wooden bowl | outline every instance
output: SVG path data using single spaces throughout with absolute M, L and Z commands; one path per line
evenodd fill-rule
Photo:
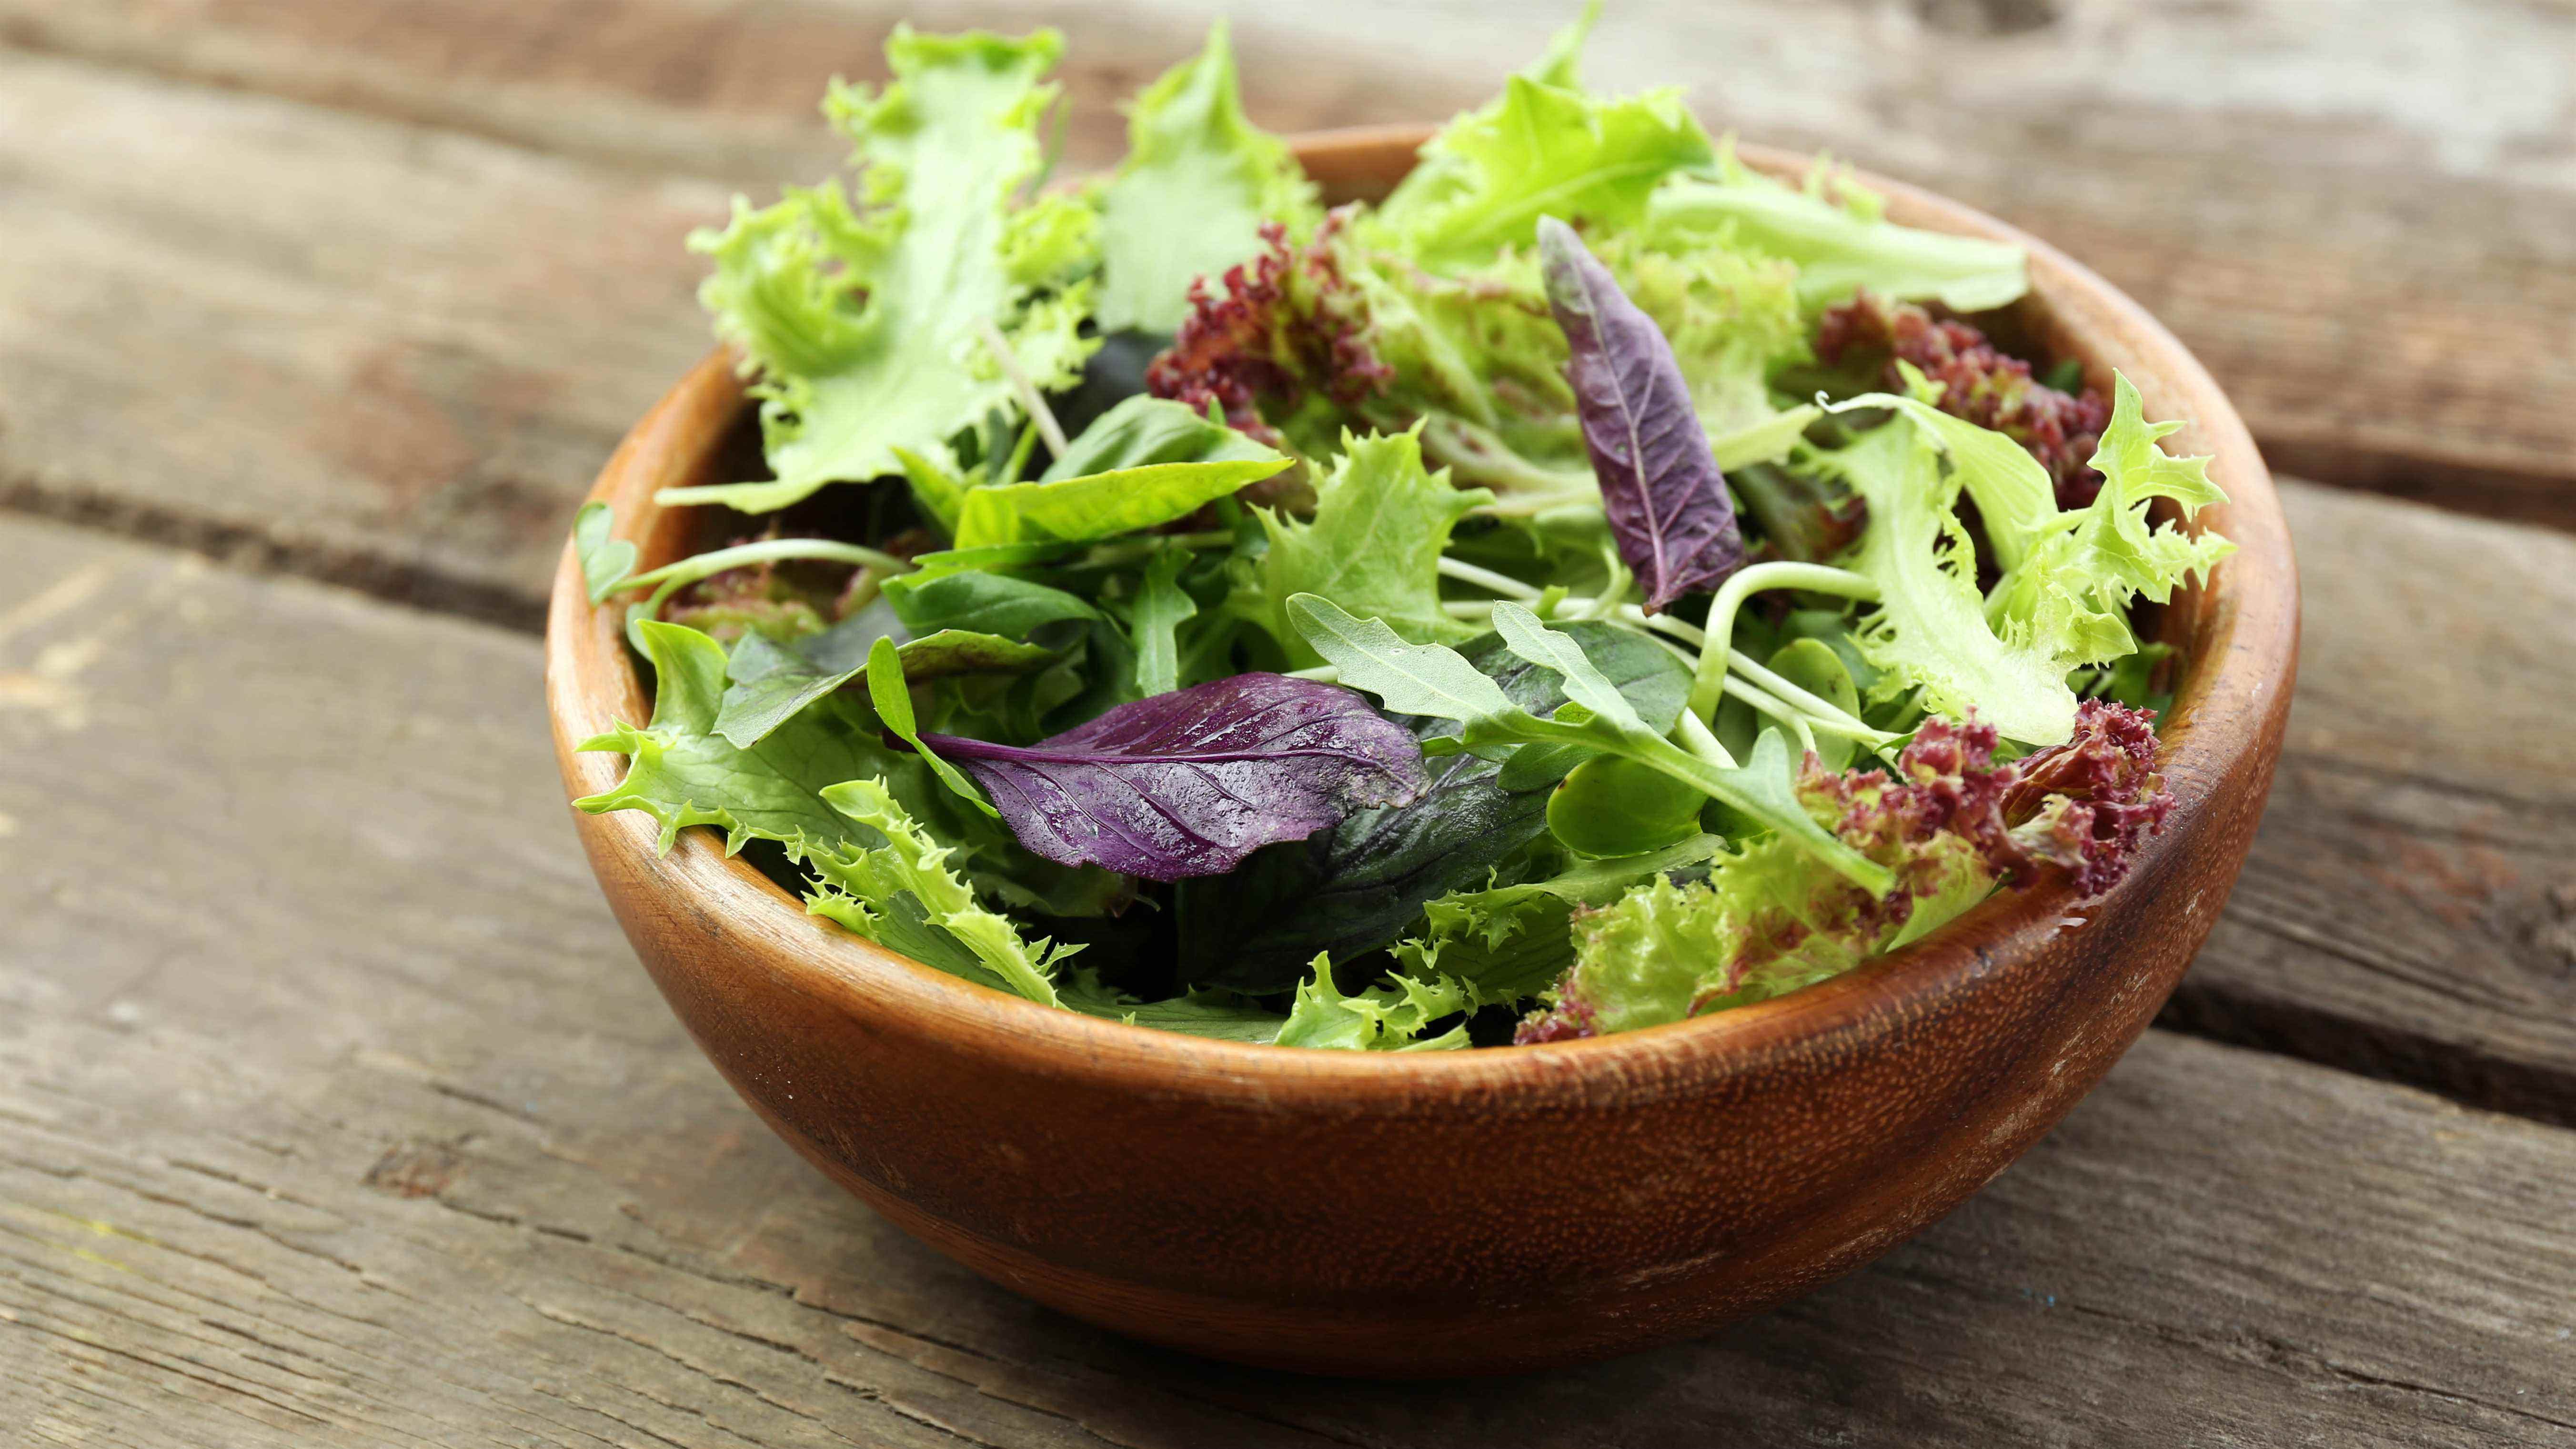
M 1523 1370 L 1609 1355 L 1706 1330 L 1802 1293 L 1874 1259 L 1957 1206 L 2063 1117 L 2146 1027 L 2211 929 L 2244 859 L 2267 793 L 2289 703 L 2297 635 L 2295 563 L 2269 476 L 2238 416 L 2200 365 L 2136 304 L 2060 253 L 1962 205 L 1870 176 L 1900 221 L 2027 247 L 2034 290 L 2019 319 L 2053 355 L 2078 357 L 2100 384 L 2117 368 L 2139 386 L 2150 418 L 2190 418 L 2175 448 L 2208 453 L 2231 502 L 2202 516 L 2239 545 L 2209 587 L 2180 596 L 2160 625 L 2190 661 L 2164 734 L 2175 815 L 2115 891 L 2083 905 L 2060 883 L 2004 893 L 1915 946 L 1783 999 L 1660 1028 L 1564 1044 L 1392 1056 L 1210 1042 L 1047 1009 L 921 966 L 826 924 L 699 828 L 659 856 L 654 823 L 638 812 L 573 816 L 604 891 L 652 977 L 718 1069 L 772 1128 L 832 1178 L 931 1246 L 1043 1304 L 1137 1337 L 1250 1364 L 1401 1378 Z M 656 509 L 655 490 L 702 481 L 746 407 L 726 357 L 714 356 L 686 377 L 626 438 L 594 489 L 651 567 L 688 545 L 685 512 Z M 592 608 L 568 550 L 550 607 L 547 690 L 563 777 L 574 797 L 610 788 L 625 762 L 573 746 L 650 708 L 612 607 Z M 1311 172 L 1339 197 L 1379 194 L 1408 168 L 1423 130 L 1319 134 L 1296 147 Z M 1789 174 L 1801 158 L 1747 146 L 1749 164 Z

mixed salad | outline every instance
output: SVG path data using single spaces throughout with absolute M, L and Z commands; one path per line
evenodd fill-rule
M 768 476 L 670 490 L 728 544 L 645 573 L 596 503 L 574 526 L 591 600 L 627 602 L 628 637 L 657 680 L 653 718 L 587 742 L 629 757 L 624 780 L 580 808 L 649 812 L 663 837 L 705 825 L 802 894 L 813 916 L 927 964 L 1052 1007 L 1242 1043 L 1405 1051 L 1550 1041 L 1662 1024 L 1784 994 L 1918 939 L 1993 892 L 2063 871 L 2086 896 L 2108 890 L 2169 811 L 2152 720 L 2177 664 L 2130 616 L 2226 556 L 2224 539 L 2149 519 L 2221 501 L 2201 459 L 2169 457 L 2125 378 L 2104 398 L 2073 365 L 2039 371 L 2005 349 L 2026 260 L 2015 247 L 1893 225 L 1872 194 L 1824 163 L 1790 186 L 1749 170 L 1667 90 L 1605 97 L 1578 83 L 1579 22 L 1493 102 L 1448 124 L 1382 202 L 1326 209 L 1287 147 L 1246 120 L 1224 31 L 1137 98 L 1125 163 L 1082 185 L 1047 184 L 1058 36 L 894 34 L 885 88 L 834 85 L 824 108 L 855 147 L 856 185 L 801 188 L 691 240 L 714 264 L 702 295 L 758 397 Z

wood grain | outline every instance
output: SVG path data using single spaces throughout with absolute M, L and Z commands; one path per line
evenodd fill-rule
M 2286 488 L 2283 494 L 2301 556 L 2307 627 L 2290 731 L 2270 808 L 2233 902 L 2166 1019 L 2204 1032 L 2434 1087 L 2468 1101 L 2576 1126 L 2576 734 L 2567 729 L 2568 661 L 2576 658 L 2576 539 L 2311 488 Z
M 1751 1443 L 2576 1444 L 2576 1260 L 2562 1228 L 2576 1137 L 2338 1073 L 2155 1032 L 2090 1102 L 1990 1191 L 1882 1266 L 1716 1338 L 1577 1371 L 1453 1388 L 1316 1382 L 1226 1369 L 1104 1338 L 982 1285 L 912 1244 L 793 1160 L 715 1079 L 630 962 L 570 845 L 540 737 L 535 646 L 522 638 L 41 525 L 0 524 L 0 1070 L 0 1401 L 35 1443 L 921 1444 L 1198 1446 Z
M 2056 242 L 2141 299 L 2211 365 L 2282 470 L 2527 519 L 2576 524 L 2576 364 L 2557 340 L 2576 302 L 2576 12 L 2507 0 L 2391 6 L 2367 0 L 2256 0 L 2223 6 L 2141 7 L 2118 0 L 1930 0 L 1814 6 L 1783 0 L 1639 0 L 1608 15 L 1593 43 L 1589 76 L 1606 89 L 1681 82 L 1712 121 L 1770 142 L 1835 152 L 1966 200 Z M 823 174 L 839 153 L 811 109 L 825 76 L 878 74 L 877 46 L 888 25 L 1060 25 L 1071 35 L 1069 160 L 1091 166 L 1118 154 L 1114 103 L 1190 48 L 1211 12 L 1233 13 L 1254 114 L 1279 130 L 1441 116 L 1483 98 L 1573 7 L 1464 6 L 1449 0 L 1338 0 L 1292 7 L 1151 0 L 909 4 L 771 0 L 714 8 L 688 0 L 591 0 L 572 10 L 494 0 L 0 0 L 0 38 L 188 81 L 245 87 L 630 167 L 713 176 L 758 190 Z M 1440 66 L 1417 64 L 1421 37 L 1437 34 Z M 231 174 L 261 175 L 260 156 L 243 154 Z

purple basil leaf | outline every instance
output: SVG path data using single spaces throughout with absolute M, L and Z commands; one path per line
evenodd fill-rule
M 1081 726 L 1025 748 L 928 733 L 920 741 L 976 779 L 1024 846 L 1063 865 L 1090 864 L 1162 882 L 1230 872 L 1253 850 L 1334 826 L 1357 807 L 1410 803 L 1427 785 L 1413 733 L 1379 714 L 1362 696 L 1343 687 L 1268 673 L 1250 673 L 1120 705 Z
M 1647 611 L 1656 613 L 1685 593 L 1713 589 L 1744 565 L 1744 545 L 1733 508 L 1672 347 L 1654 322 L 1630 300 L 1568 225 L 1545 216 L 1538 223 L 1539 250 L 1547 296 L 1572 353 L 1568 371 L 1584 436 L 1619 553 L 1647 590 Z

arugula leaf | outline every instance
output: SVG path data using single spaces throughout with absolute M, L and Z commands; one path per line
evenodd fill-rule
M 1193 280 L 1218 274 L 1256 253 L 1262 223 L 1277 220 L 1302 233 L 1321 217 L 1314 189 L 1283 142 L 1253 126 L 1243 112 L 1225 22 L 1219 19 L 1200 55 L 1168 71 L 1138 97 L 1129 117 L 1129 155 L 1100 193 L 1103 284 L 1098 323 L 1105 333 L 1131 328 L 1169 335 L 1181 324 Z
M 1886 870 L 1831 836 L 1808 815 L 1794 795 L 1787 752 L 1776 734 L 1764 734 L 1744 764 L 1726 768 L 1683 750 L 1618 708 L 1578 720 L 1537 718 L 1491 690 L 1461 689 L 1465 660 L 1435 645 L 1391 649 L 1380 634 L 1321 598 L 1299 598 L 1300 621 L 1310 620 L 1308 642 L 1336 666 L 1344 682 L 1379 695 L 1400 712 L 1440 714 L 1463 723 L 1465 747 L 1482 752 L 1531 742 L 1573 744 L 1635 760 L 1750 816 L 1869 890 L 1884 891 L 1891 882 Z M 1579 702 L 1616 698 L 1596 672 L 1567 660 L 1566 690 Z M 1508 641 L 1525 630 L 1546 632 L 1527 611 L 1507 602 L 1495 605 L 1494 619 Z M 1562 655 L 1552 644 L 1531 634 L 1523 657 L 1550 664 Z
M 1270 543 L 1260 565 L 1271 632 L 1301 665 L 1316 662 L 1285 613 L 1289 598 L 1310 593 L 1337 600 L 1358 614 L 1378 619 L 1404 638 L 1425 642 L 1464 640 L 1482 631 L 1445 613 L 1439 596 L 1438 563 L 1457 520 L 1492 496 L 1484 491 L 1452 488 L 1446 472 L 1426 473 L 1417 435 L 1401 434 L 1364 437 L 1344 435 L 1343 456 L 1320 484 L 1313 520 L 1299 521 L 1265 509 L 1258 513 Z
M 926 37 L 899 25 L 886 45 L 894 80 L 881 94 L 835 84 L 825 110 L 854 144 L 867 209 L 855 210 L 837 185 L 787 190 L 778 204 L 756 211 L 739 199 L 726 229 L 692 236 L 691 245 L 716 261 L 701 295 L 720 332 L 754 367 L 772 480 L 664 490 L 662 503 L 723 503 L 751 513 L 784 508 L 834 481 L 871 479 L 904 469 L 898 448 L 925 459 L 943 457 L 946 440 L 1018 406 L 1016 392 L 985 338 L 995 333 L 1040 390 L 1071 383 L 1092 345 L 1077 332 L 1088 311 L 1094 215 L 1077 197 L 1045 196 L 1015 207 L 1016 197 L 1044 163 L 1038 128 L 1057 91 L 1040 80 L 1061 54 L 1061 37 L 1046 30 L 1017 41 L 986 34 Z
M 642 809 L 663 825 L 659 848 L 668 851 L 681 828 L 705 823 L 724 830 L 729 854 L 754 837 L 781 842 L 793 859 L 842 842 L 847 822 L 822 799 L 823 787 L 864 775 L 910 775 L 914 768 L 879 744 L 874 721 L 857 704 L 838 694 L 824 697 L 748 748 L 739 748 L 714 731 L 725 690 L 727 660 L 722 645 L 695 629 L 647 619 L 636 630 L 657 679 L 653 719 L 642 729 L 626 723 L 581 744 L 580 749 L 617 751 L 631 756 L 628 773 L 616 788 L 574 802 L 575 807 L 594 814 L 620 809 Z
M 1460 116 L 1424 145 L 1419 164 L 1385 201 L 1371 230 L 1430 267 L 1471 265 L 1490 259 L 1500 246 L 1527 246 L 1541 213 L 1579 218 L 1605 231 L 1632 225 L 1644 214 L 1649 197 L 1666 178 L 1716 159 L 1709 138 L 1673 88 L 1651 90 L 1630 98 L 1604 99 L 1516 74 L 1498 104 Z
M 1821 163 L 1810 170 L 1803 189 L 1794 189 L 1742 166 L 1730 138 L 1721 144 L 1710 173 L 1675 179 L 1655 192 L 1642 223 L 1644 237 L 1659 250 L 1682 253 L 1696 246 L 1715 245 L 1796 263 L 1798 295 L 1812 311 L 1865 289 L 1883 296 L 1907 300 L 1937 300 L 1956 312 L 1974 312 L 2006 306 L 2028 291 L 2026 259 L 2018 247 L 1884 222 L 1878 197 Z
M 584 578 L 587 595 L 592 605 L 600 604 L 632 574 L 639 553 L 632 542 L 609 536 L 613 521 L 610 505 L 603 502 L 588 502 L 577 510 L 573 528 L 574 547 Z
M 1198 605 L 1179 585 L 1179 577 L 1193 560 L 1185 550 L 1170 547 L 1152 556 L 1142 574 L 1136 599 L 1129 609 L 1129 625 L 1136 651 L 1135 678 L 1139 696 L 1150 697 L 1178 689 L 1180 663 L 1177 636 L 1179 626 L 1197 613 Z
M 967 882 L 947 866 L 952 849 L 938 845 L 905 810 L 881 777 L 835 783 L 821 795 L 835 811 L 870 829 L 883 844 L 817 852 L 810 862 L 822 885 L 808 901 L 808 909 L 880 944 L 1046 1005 L 1060 1004 L 1051 980 L 1054 969 L 1071 951 L 1051 949 L 1047 940 L 1030 945 L 1009 920 L 979 904 Z M 962 946 L 980 972 L 963 970 L 955 948 Z M 928 933 L 943 933 L 949 945 Z
M 903 574 L 884 582 L 884 597 L 905 628 L 918 638 L 953 629 L 1025 640 L 1042 625 L 1068 620 L 1094 620 L 1101 617 L 1097 609 L 1071 593 L 1026 580 L 975 568 L 956 572 Z
M 1096 864 L 1118 872 L 1164 882 L 1231 871 L 1254 849 L 1336 825 L 1356 807 L 1405 803 L 1425 788 L 1419 749 L 1406 729 L 1380 716 L 1357 694 L 1338 686 L 1253 672 L 1117 706 L 1082 725 L 1026 748 L 957 736 L 909 734 L 910 709 L 879 695 L 879 713 L 950 777 L 939 756 L 955 760 L 984 788 L 1023 846 L 1043 857 L 1069 865 Z M 871 688 L 880 675 L 872 659 Z
M 1427 761 L 1428 788 L 1408 805 L 1357 810 L 1330 831 L 1258 852 L 1233 873 L 1185 882 L 1175 896 L 1181 979 L 1260 993 L 1288 988 L 1318 950 L 1349 960 L 1385 945 L 1414 923 L 1427 900 L 1481 883 L 1546 834 L 1547 789 L 1573 760 L 1561 758 L 1553 770 L 1519 768 L 1548 745 L 1523 745 L 1502 765 L 1463 753 Z M 1671 728 L 1691 685 L 1689 670 L 1640 633 L 1597 622 L 1577 622 L 1563 627 L 1650 728 Z M 1454 654 L 1513 706 L 1540 715 L 1567 702 L 1557 674 L 1511 654 L 1499 635 L 1487 634 Z M 1427 714 L 1410 720 L 1415 738 L 1427 741 L 1455 727 Z M 1399 650 L 1414 649 L 1387 632 L 1381 642 Z

